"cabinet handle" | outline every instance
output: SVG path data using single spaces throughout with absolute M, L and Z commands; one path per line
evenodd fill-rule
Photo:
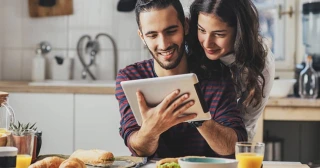
M 284 15 L 288 14 L 290 18 L 292 17 L 293 13 L 294 13 L 293 8 L 292 6 L 289 7 L 289 11 L 283 11 L 282 6 L 283 5 L 279 5 L 278 7 L 278 11 L 279 19 L 281 19 L 282 15 Z

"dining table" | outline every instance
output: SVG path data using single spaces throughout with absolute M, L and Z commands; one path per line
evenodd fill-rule
M 303 164 L 299 162 L 291 162 L 275 161 L 264 161 L 263 164 L 263 168 L 309 168 L 309 166 L 305 164 Z M 146 164 L 141 167 L 143 168 L 156 168 L 156 161 L 152 161 L 152 160 L 150 161 Z

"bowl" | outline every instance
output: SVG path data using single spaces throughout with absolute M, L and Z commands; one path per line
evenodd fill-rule
M 293 89 L 293 85 L 296 83 L 296 79 L 277 79 L 273 81 L 273 85 L 270 93 L 270 97 L 279 98 L 287 97 L 292 89 Z
M 231 159 L 220 158 L 208 157 L 186 157 L 184 158 L 180 158 L 179 157 L 178 162 L 181 168 L 237 168 L 238 162 L 237 160 Z

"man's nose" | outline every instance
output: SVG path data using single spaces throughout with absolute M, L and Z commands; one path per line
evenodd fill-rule
M 160 35 L 158 39 L 158 49 L 163 50 L 165 50 L 171 45 L 169 41 L 170 41 L 166 36 Z

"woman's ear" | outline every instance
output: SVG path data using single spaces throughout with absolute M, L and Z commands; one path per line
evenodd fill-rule
M 138 29 L 138 34 L 140 38 L 144 44 L 145 45 L 146 45 L 145 41 L 143 37 L 143 35 L 140 29 Z
M 184 29 L 185 35 L 188 35 L 189 29 L 189 18 L 187 17 L 185 18 Z

